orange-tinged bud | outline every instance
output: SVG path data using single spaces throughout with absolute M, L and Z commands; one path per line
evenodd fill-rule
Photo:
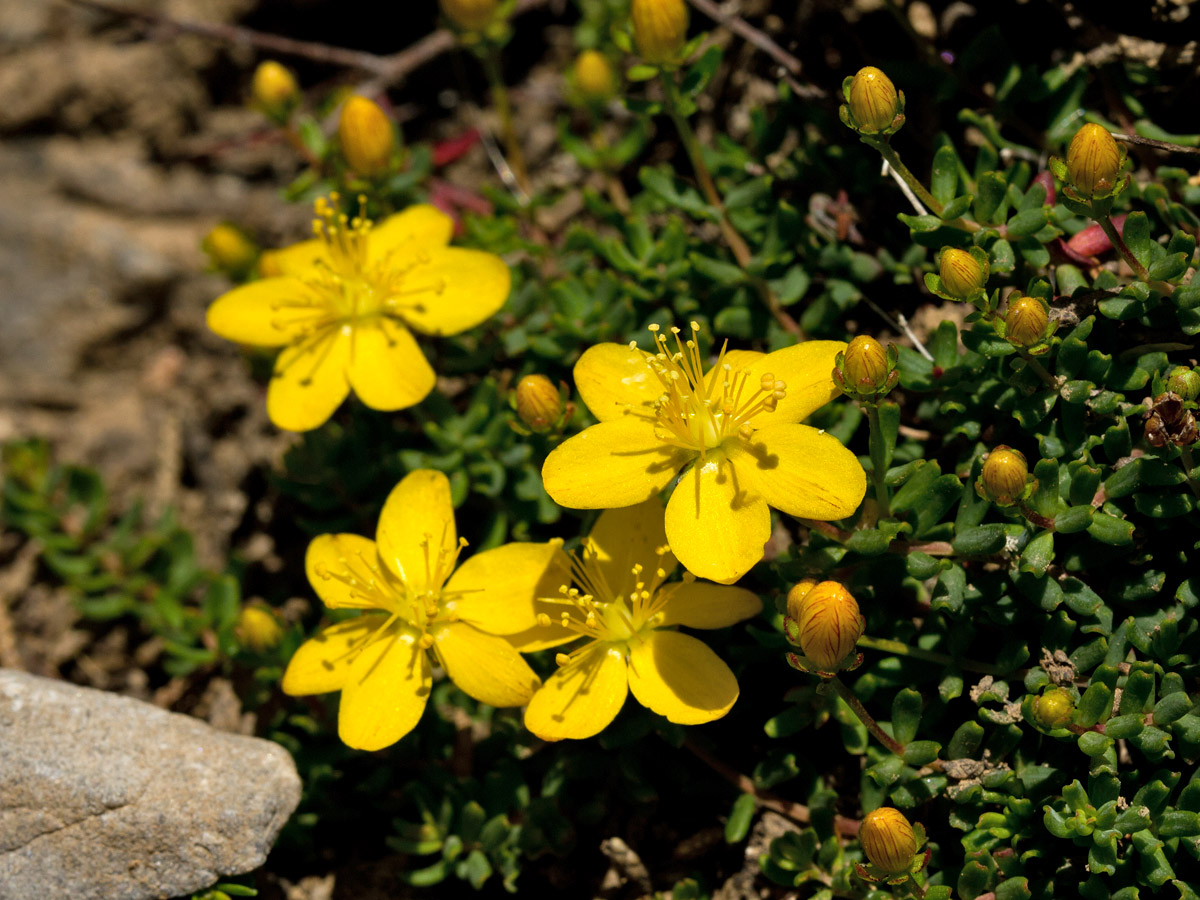
M 1038 725 L 1048 729 L 1059 728 L 1069 724 L 1072 720 L 1075 706 L 1073 699 L 1069 692 L 1059 686 L 1045 692 L 1033 701 L 1033 715 Z
M 377 175 L 387 170 L 396 142 L 392 123 L 379 105 L 364 96 L 356 95 L 349 98 L 343 106 L 338 124 L 338 134 L 344 157 L 353 170 L 363 176 Z
M 281 64 L 273 60 L 268 60 L 261 63 L 254 72 L 252 83 L 252 94 L 257 105 L 269 116 L 277 117 L 285 115 L 299 99 L 299 86 L 292 72 Z
M 222 223 L 211 229 L 204 238 L 201 245 L 215 269 L 232 274 L 244 274 L 252 267 L 259 254 L 259 248 L 242 230 L 228 223 Z
M 1006 339 L 1015 346 L 1026 348 L 1034 346 L 1045 339 L 1049 322 L 1047 309 L 1041 301 L 1032 297 L 1023 296 L 1010 301 L 1004 321 Z
M 945 293 L 958 300 L 968 300 L 980 292 L 986 283 L 987 275 L 982 265 L 969 252 L 955 248 L 946 248 L 942 251 L 939 261 L 939 273 Z
M 815 578 L 805 578 L 792 587 L 787 595 L 786 602 L 787 615 L 794 619 L 799 620 L 804 599 L 818 583 Z
M 1178 395 L 1183 401 L 1193 401 L 1200 397 L 1200 373 L 1187 367 L 1179 366 L 1172 370 L 1168 377 L 1167 390 Z
M 259 653 L 272 649 L 279 644 L 283 636 L 283 628 L 276 616 L 268 609 L 255 605 L 248 605 L 241 609 L 235 629 L 235 634 L 242 645 L 246 648 Z
M 536 431 L 546 430 L 558 422 L 565 410 L 559 390 L 545 375 L 537 374 L 524 376 L 517 385 L 515 403 L 518 416 L 525 425 Z
M 800 647 L 804 655 L 822 670 L 833 671 L 853 650 L 865 627 L 865 620 L 855 599 L 842 584 L 832 581 L 825 581 L 816 585 L 803 597 L 798 615 Z
M 1085 197 L 1108 193 L 1115 187 L 1121 166 L 1121 155 L 1116 141 L 1108 131 L 1099 125 L 1090 123 L 1082 126 L 1076 133 L 1069 144 L 1066 163 L 1069 178 L 1075 190 Z
M 688 8 L 684 0 L 632 0 L 631 16 L 634 38 L 639 52 L 646 62 L 657 64 L 674 62 L 685 43 L 689 20 Z
M 492 22 L 500 5 L 498 0 L 439 0 L 442 11 L 456 26 L 468 31 L 481 31 L 487 28 Z
M 859 70 L 854 77 L 849 88 L 848 103 L 850 112 L 859 127 L 867 131 L 879 132 L 890 127 L 899 111 L 899 103 L 897 91 L 893 83 L 884 72 L 875 67 L 869 66 Z
M 863 393 L 880 390 L 886 385 L 891 369 L 885 349 L 876 339 L 867 335 L 859 335 L 850 342 L 845 352 L 842 369 L 846 381 Z
M 859 840 L 870 862 L 888 875 L 901 875 L 910 871 L 917 851 L 917 839 L 911 824 L 903 814 L 894 808 L 882 807 L 869 813 L 863 818 L 859 833 Z
M 617 89 L 617 83 L 613 67 L 605 55 L 597 50 L 586 50 L 579 55 L 574 66 L 574 84 L 580 96 L 589 103 L 603 104 L 614 96 Z
M 979 481 L 984 496 L 1001 506 L 1009 506 L 1021 499 L 1025 490 L 1028 472 L 1026 459 L 1020 452 L 1003 445 L 994 449 L 988 456 L 983 466 Z

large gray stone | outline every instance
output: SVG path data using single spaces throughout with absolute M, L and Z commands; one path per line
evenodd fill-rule
M 250 871 L 262 864 L 277 834 L 300 800 L 300 783 L 293 761 L 283 748 L 269 741 L 220 732 L 196 719 L 165 711 L 137 700 L 9 670 L 0 670 L 0 900 L 137 900 L 178 896 L 206 887 L 222 876 Z

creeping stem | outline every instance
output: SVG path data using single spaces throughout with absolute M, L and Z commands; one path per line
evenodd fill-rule
M 664 91 L 664 109 L 675 125 L 690 161 L 700 187 L 708 203 L 718 212 L 720 229 L 725 240 L 741 268 L 754 283 L 770 313 L 783 328 L 799 340 L 803 338 L 803 332 L 798 323 L 785 311 L 764 281 L 749 272 L 753 255 L 748 245 L 731 221 L 720 194 L 704 159 L 700 142 L 682 110 L 681 97 L 674 73 L 664 71 L 661 78 Z
M 1093 216 L 1113 246 L 1134 272 L 1139 280 L 1146 282 L 1152 289 L 1162 294 L 1168 295 L 1174 292 L 1174 286 L 1166 282 L 1152 279 L 1146 267 L 1137 259 L 1124 240 L 1122 235 L 1118 232 L 1108 213 L 1099 211 L 1093 203 Z
M 852 710 L 872 735 L 893 753 L 902 757 L 905 747 L 884 731 L 853 692 L 842 682 L 840 678 L 835 675 L 823 680 Z
M 1000 668 L 990 664 L 970 659 L 962 659 L 889 639 L 868 637 L 864 635 L 857 642 L 858 646 L 922 660 L 940 665 L 953 666 L 963 670 L 998 676 L 1008 674 Z

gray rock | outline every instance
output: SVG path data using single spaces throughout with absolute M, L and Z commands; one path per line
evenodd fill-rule
M 222 875 L 242 873 L 261 866 L 277 834 L 300 800 L 300 783 L 293 761 L 283 748 L 269 741 L 219 732 L 200 721 L 132 699 L 10 670 L 0 670 L 0 900 L 139 900 L 177 896 L 209 886 Z

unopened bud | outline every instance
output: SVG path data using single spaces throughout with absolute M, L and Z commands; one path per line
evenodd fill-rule
M 845 352 L 842 369 L 846 382 L 857 389 L 861 393 L 868 393 L 880 390 L 886 386 L 891 370 L 887 354 L 882 345 L 875 339 L 867 335 L 859 335 L 850 342 Z
M 900 110 L 898 94 L 894 84 L 883 71 L 875 67 L 869 66 L 861 69 L 855 74 L 849 88 L 847 100 L 850 113 L 859 128 L 867 133 L 883 131 L 891 126 Z
M 259 248 L 239 227 L 223 222 L 211 229 L 203 239 L 201 245 L 215 269 L 234 275 L 243 275 L 254 265 L 259 253 Z
M 581 99 L 590 104 L 602 105 L 616 95 L 617 83 L 613 66 L 604 54 L 596 50 L 586 50 L 580 54 L 575 63 L 573 71 L 574 85 Z
M 871 863 L 889 875 L 901 875 L 911 870 L 918 844 L 912 825 L 903 814 L 894 808 L 882 807 L 869 813 L 863 818 L 858 837 L 863 849 Z
M 378 104 L 363 96 L 356 95 L 349 98 L 343 106 L 338 124 L 338 135 L 344 157 L 351 168 L 360 175 L 369 177 L 387 171 L 396 141 L 392 123 Z
M 1034 699 L 1032 706 L 1034 718 L 1037 724 L 1046 729 L 1051 729 L 1063 727 L 1072 721 L 1075 706 L 1073 699 L 1069 692 L 1060 687 L 1054 687 Z
M 865 628 L 865 620 L 855 599 L 842 584 L 832 581 L 825 581 L 816 585 L 804 596 L 797 616 L 800 646 L 804 655 L 822 670 L 833 671 L 852 653 Z
M 1034 346 L 1046 339 L 1049 320 L 1046 306 L 1039 300 L 1033 297 L 1023 296 L 1011 301 L 1004 319 L 1005 331 L 1004 337 L 1015 346 L 1025 348 Z
M 1116 185 L 1122 161 L 1119 147 L 1110 133 L 1099 125 L 1090 123 L 1082 126 L 1073 137 L 1068 147 L 1066 165 L 1071 184 L 1078 193 L 1087 198 L 1111 192 Z
M 483 31 L 493 22 L 500 4 L 498 0 L 439 0 L 440 6 L 444 15 L 460 28 L 467 31 Z
M 813 578 L 805 578 L 792 587 L 787 594 L 786 603 L 787 616 L 799 621 L 803 600 L 819 582 Z
M 950 247 L 943 249 L 939 261 L 939 272 L 944 292 L 957 300 L 968 300 L 974 297 L 984 288 L 987 278 L 986 266 L 966 251 Z
M 267 116 L 278 119 L 284 118 L 299 99 L 300 94 L 298 84 L 292 72 L 281 64 L 273 60 L 266 60 L 260 64 L 255 71 L 252 82 L 252 93 L 256 104 Z
M 1187 367 L 1179 366 L 1172 370 L 1168 377 L 1167 390 L 1177 395 L 1184 401 L 1195 401 L 1200 395 L 1200 373 Z
M 270 650 L 279 644 L 283 636 L 283 627 L 273 612 L 259 605 L 247 605 L 240 610 L 235 630 L 235 634 L 242 646 L 255 652 L 260 653 Z
M 546 376 L 539 374 L 531 374 L 521 379 L 516 388 L 515 406 L 518 416 L 524 424 L 534 431 L 545 431 L 558 422 L 564 411 L 563 401 L 559 390 Z
M 684 0 L 632 0 L 631 15 L 633 34 L 639 53 L 647 63 L 657 64 L 675 62 L 685 43 L 689 20 L 688 8 Z
M 994 449 L 988 456 L 983 466 L 976 488 L 982 496 L 1001 506 L 1011 506 L 1023 497 L 1027 483 L 1028 469 L 1026 459 L 1020 452 L 1003 445 Z

